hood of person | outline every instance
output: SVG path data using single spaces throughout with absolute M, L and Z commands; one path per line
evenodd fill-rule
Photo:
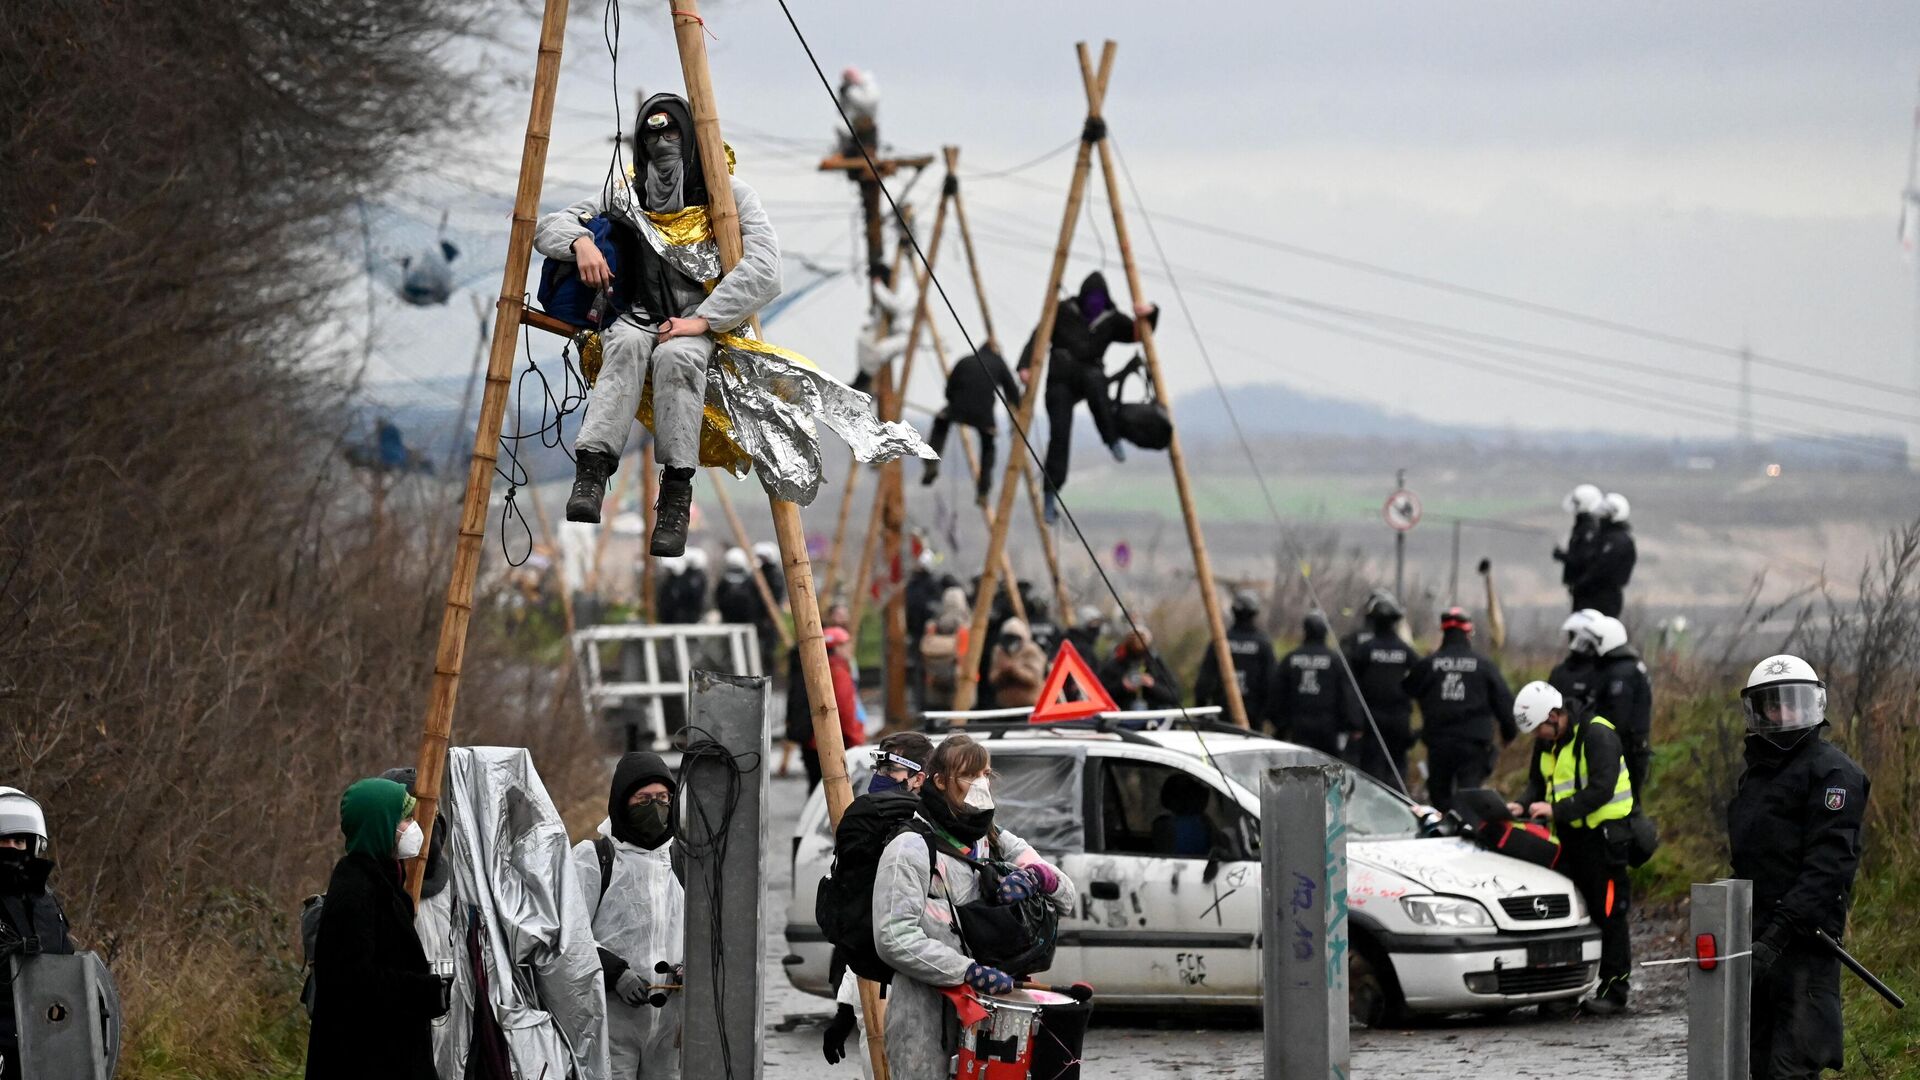
M 950 587 L 942 593 L 940 613 L 944 615 L 951 615 L 964 618 L 970 615 L 969 607 L 965 591 L 958 587 Z
M 1101 314 L 1114 308 L 1111 291 L 1103 273 L 1099 271 L 1094 271 L 1085 276 L 1076 297 L 1077 306 L 1085 320 L 1090 323 Z
M 1013 649 L 1032 642 L 1032 633 L 1027 623 L 1018 617 L 1007 618 L 1000 628 L 1000 642 L 1003 647 Z
M 411 812 L 414 801 L 403 785 L 388 779 L 368 778 L 351 784 L 342 795 L 340 816 L 346 851 L 389 860 L 395 856 L 398 824 Z
M 609 835 L 637 846 L 643 846 L 640 838 L 629 833 L 625 825 L 627 803 L 635 791 L 649 783 L 662 783 L 671 790 L 675 787 L 673 774 L 659 754 L 639 751 L 626 753 L 616 765 L 610 785 L 607 809 Z
M 708 197 L 702 159 L 694 133 L 694 126 L 690 107 L 684 98 L 672 93 L 659 93 L 648 98 L 641 107 L 634 135 L 634 151 L 637 159 L 635 172 L 638 188 L 644 192 L 647 166 L 651 164 L 646 137 L 646 118 L 663 111 L 671 118 L 680 135 L 680 158 L 684 171 L 682 194 L 685 207 L 707 205 Z

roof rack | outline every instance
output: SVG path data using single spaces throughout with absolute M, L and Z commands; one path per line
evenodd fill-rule
M 1043 734 L 1062 731 L 1089 732 L 1116 736 L 1120 741 L 1136 745 L 1159 746 L 1137 730 L 1119 726 L 1112 718 L 1129 714 L 1102 714 L 1087 718 L 1035 724 L 1023 719 L 1015 719 L 1010 716 L 988 716 L 976 719 L 971 714 L 928 713 L 926 731 L 930 734 L 955 733 L 979 734 L 990 740 L 1000 739 L 1010 733 L 1026 733 Z M 953 722 L 956 715 L 969 717 L 968 724 L 956 726 Z M 995 713 L 1006 713 L 1010 710 L 990 710 Z

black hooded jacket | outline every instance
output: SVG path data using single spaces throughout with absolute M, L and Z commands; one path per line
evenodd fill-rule
M 327 889 L 314 960 L 316 993 L 305 1075 L 310 1080 L 358 1080 L 375 1075 L 403 1080 L 434 1080 L 436 1073 L 432 1054 L 431 1021 L 444 1014 L 440 978 L 429 965 L 414 922 L 414 909 L 394 859 L 350 852 L 336 864 Z
M 1862 826 L 1870 785 L 1862 768 L 1815 730 L 1784 751 L 1758 736 L 1747 737 L 1746 768 L 1727 813 L 1732 875 L 1753 882 L 1752 918 L 1755 940 L 1768 936 L 1780 948 L 1816 927 L 1838 940 L 1843 934 L 1862 848 Z
M 1436 740 L 1455 739 L 1492 744 L 1497 726 L 1503 742 L 1511 742 L 1519 734 L 1513 714 L 1513 695 L 1497 664 L 1473 648 L 1469 634 L 1457 628 L 1444 631 L 1442 645 L 1432 654 L 1414 664 L 1403 683 L 1406 693 L 1420 703 L 1423 725 L 1421 738 L 1431 746 Z
M 76 952 L 68 931 L 68 924 L 57 897 L 48 889 L 47 882 L 55 863 L 45 858 L 24 858 L 14 865 L 0 867 L 0 972 L 6 971 L 10 962 L 7 956 L 16 943 L 36 938 L 39 952 L 67 955 Z M 0 979 L 0 1053 L 11 1054 L 17 1038 L 11 980 Z
M 1608 521 L 1601 525 L 1591 549 L 1590 557 L 1569 584 L 1574 608 L 1590 607 L 1617 618 L 1623 605 L 1623 590 L 1629 583 L 1637 561 L 1637 548 L 1629 523 Z M 1574 566 L 1569 559 L 1569 570 Z
M 629 831 L 625 823 L 625 812 L 628 801 L 636 790 L 649 783 L 660 782 L 671 790 L 675 788 L 674 776 L 660 755 L 650 752 L 629 752 L 622 757 L 616 765 L 610 787 L 607 810 L 613 835 L 624 842 L 644 847 L 643 842 Z
M 1022 395 L 1022 388 L 1001 356 L 990 347 L 984 347 L 975 354 L 956 363 L 949 374 L 945 389 L 945 398 L 948 415 L 952 420 L 983 429 L 994 428 L 997 409 L 996 386 L 1008 402 L 1018 402 Z
M 1053 354 L 1049 361 L 1050 372 L 1057 370 L 1062 357 L 1104 370 L 1104 353 L 1110 345 L 1138 341 L 1134 318 L 1119 308 L 1102 272 L 1094 271 L 1085 278 L 1076 297 L 1059 301 L 1051 339 Z M 1090 319 L 1084 314 L 1090 298 L 1097 295 L 1107 297 L 1107 307 Z M 1034 342 L 1031 334 L 1018 362 L 1019 370 L 1026 370 L 1031 364 Z M 1148 316 L 1149 325 L 1157 328 L 1158 308 Z
M 645 120 L 657 112 L 666 112 L 679 132 L 683 167 L 682 195 L 685 207 L 708 205 L 709 197 L 689 104 L 677 95 L 662 92 L 647 99 L 640 109 L 632 141 L 636 159 L 634 191 L 637 202 L 644 206 L 648 155 Z M 615 230 L 617 248 L 623 265 L 637 265 L 641 273 L 616 277 L 615 301 L 622 310 L 635 309 L 657 316 L 672 316 L 678 309 L 667 283 L 667 275 L 685 276 L 662 260 L 647 241 L 626 227 Z M 627 293 L 622 294 L 620 278 L 626 278 Z
M 1592 715 L 1604 716 L 1618 727 L 1624 740 L 1633 745 L 1645 746 L 1650 740 L 1653 707 L 1651 681 L 1645 665 L 1632 646 L 1620 646 L 1597 659 L 1589 680 L 1592 698 Z

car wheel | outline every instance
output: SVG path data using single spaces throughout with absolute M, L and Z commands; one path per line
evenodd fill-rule
M 1349 1001 L 1350 1019 L 1371 1028 L 1395 1027 L 1403 1024 L 1407 1014 L 1391 963 L 1384 953 L 1368 939 L 1356 937 L 1349 967 Z

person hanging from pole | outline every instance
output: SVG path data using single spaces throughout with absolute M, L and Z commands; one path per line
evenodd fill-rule
M 910 324 L 914 316 L 915 304 L 902 298 L 892 287 L 892 271 L 884 264 L 878 262 L 869 268 L 871 304 L 856 344 L 857 373 L 851 385 L 853 389 L 871 394 L 873 381 L 878 372 L 901 357 L 907 350 Z
M 731 182 L 744 246 L 740 263 L 720 276 L 704 214 L 708 191 L 688 105 L 676 94 L 657 94 L 644 104 L 634 139 L 639 168 L 635 187 L 622 182 L 541 219 L 534 245 L 547 258 L 575 262 L 582 282 L 608 295 L 619 315 L 600 335 L 602 365 L 576 439 L 576 480 L 566 508 L 569 521 L 598 523 L 608 477 L 615 471 L 635 415 L 648 395 L 662 471 L 650 552 L 654 557 L 683 555 L 706 403 L 708 365 L 716 346 L 708 331 L 729 332 L 744 325 L 781 291 L 779 240 L 755 190 L 736 178 Z M 620 264 L 617 279 L 588 222 L 603 216 L 614 223 L 611 233 Z
M 1044 513 L 1049 524 L 1057 520 L 1057 490 L 1064 487 L 1068 476 L 1074 411 L 1078 403 L 1085 400 L 1099 434 L 1116 461 L 1125 461 L 1124 445 L 1115 423 L 1104 359 L 1108 346 L 1138 341 L 1135 318 L 1143 318 L 1156 329 L 1160 309 L 1154 304 L 1137 304 L 1131 318 L 1117 309 L 1103 273 L 1093 270 L 1084 280 L 1076 296 L 1059 300 L 1051 335 L 1045 392 L 1050 434 L 1045 466 L 1049 482 Z M 1030 365 L 1034 344 L 1031 335 L 1018 364 L 1023 378 Z
M 928 440 L 936 454 L 943 454 L 949 431 L 956 423 L 972 428 L 979 438 L 979 468 L 975 491 L 977 504 L 985 506 L 992 487 L 993 470 L 996 462 L 997 395 L 1011 404 L 1018 401 L 1022 389 L 1004 359 L 988 344 L 971 356 L 962 359 L 950 370 L 945 387 L 945 405 L 935 416 Z M 921 484 L 929 487 L 938 480 L 940 461 L 936 459 L 924 461 Z

